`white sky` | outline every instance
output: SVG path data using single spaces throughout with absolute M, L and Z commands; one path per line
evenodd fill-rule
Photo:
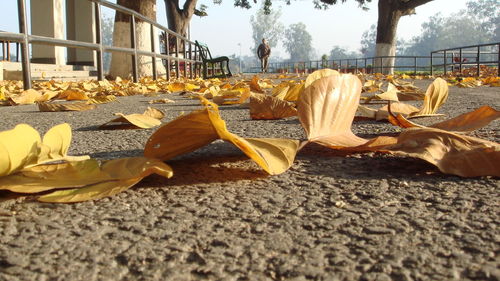
M 377 0 L 372 0 L 369 11 L 364 11 L 358 7 L 355 1 L 351 0 L 343 4 L 337 4 L 324 11 L 315 9 L 311 0 L 292 0 L 292 5 L 286 5 L 283 1 L 273 0 L 273 7 L 282 7 L 281 21 L 286 26 L 299 22 L 306 24 L 308 32 L 313 36 L 313 47 L 317 50 L 319 55 L 326 53 L 335 45 L 339 45 L 351 50 L 359 50 L 362 33 L 369 29 L 370 25 L 377 23 Z M 234 0 L 224 0 L 220 6 L 212 4 L 212 0 L 199 0 L 198 4 L 207 4 L 209 16 L 201 18 L 194 16 L 191 25 L 191 38 L 207 43 L 214 55 L 239 55 L 240 50 L 238 44 L 242 45 L 241 51 L 243 55 L 251 55 L 250 48 L 252 44 L 252 31 L 249 18 L 256 13 L 261 1 L 249 10 L 233 7 Z M 466 0 L 434 0 L 416 9 L 417 14 L 403 17 L 398 26 L 398 36 L 407 39 L 419 34 L 423 22 L 436 13 L 440 12 L 445 16 L 465 8 Z M 0 20 L 0 29 L 17 33 L 17 0 L 0 0 L 2 4 L 2 16 Z M 158 22 L 166 26 L 165 6 L 163 0 L 158 0 Z M 286 58 L 288 56 L 282 48 L 278 47 L 273 50 L 273 54 Z M 450 42 L 451 48 L 454 43 Z

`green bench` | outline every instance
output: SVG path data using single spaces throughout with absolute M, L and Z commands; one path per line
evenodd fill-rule
M 199 53 L 202 60 L 202 69 L 203 79 L 214 78 L 226 78 L 232 76 L 231 72 L 229 68 L 229 57 L 225 56 L 213 58 L 212 57 L 207 45 L 198 41 L 195 41 Z

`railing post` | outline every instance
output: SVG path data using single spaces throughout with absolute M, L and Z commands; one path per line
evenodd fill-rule
M 176 60 L 175 65 L 176 63 L 176 78 L 178 78 L 180 77 L 180 73 L 179 66 L 180 68 L 179 57 L 179 39 L 176 34 L 175 37 L 175 46 Z
M 167 56 L 170 56 L 170 50 L 169 45 L 170 47 L 169 37 L 170 37 L 168 32 L 165 30 L 164 29 L 165 35 L 165 52 Z M 168 82 L 170 79 L 171 66 L 171 62 L 170 58 L 168 58 L 166 59 L 167 63 L 166 72 L 166 78 Z
M 498 53 L 498 57 L 497 72 L 498 70 L 497 76 L 500 76 L 500 44 L 497 45 Z
M 355 74 L 359 73 L 358 72 L 358 60 L 356 57 L 355 62 Z
M 31 74 L 30 65 L 29 50 L 29 46 L 28 33 L 26 25 L 26 13 L 25 0 L 18 0 L 18 7 L 19 29 L 21 34 L 22 32 L 23 36 L 23 41 L 21 44 L 22 61 L 23 81 L 23 86 L 25 90 L 31 89 Z
M 136 84 L 138 81 L 138 64 L 137 55 L 136 36 L 136 32 L 135 17 L 132 13 L 131 18 L 130 28 L 131 36 L 131 46 L 134 50 L 134 52 L 132 56 L 132 66 L 133 80 Z
M 193 71 L 192 66 L 193 66 L 191 61 L 190 62 L 188 63 L 189 65 L 189 75 L 190 79 L 193 79 Z M 188 42 L 189 48 L 189 56 L 188 56 L 190 60 L 191 60 L 192 60 L 192 43 L 190 42 Z
M 96 53 L 97 61 L 97 77 L 99 81 L 105 80 L 104 79 L 103 57 L 102 32 L 101 31 L 101 11 L 100 4 L 96 2 L 93 2 L 95 13 L 95 27 L 96 37 L 95 39 L 97 44 L 99 44 L 99 49 Z
M 444 54 L 444 65 L 443 63 L 444 69 L 444 75 L 447 75 L 447 53 L 445 49 Z
M 151 48 L 151 52 L 155 53 L 155 54 L 152 58 L 152 75 L 154 80 L 157 80 L 157 72 L 156 55 L 155 44 L 156 38 L 154 30 L 154 25 L 150 24 L 150 32 Z
M 480 75 L 480 46 L 477 46 L 477 59 L 476 57 L 477 65 L 477 77 L 481 76 Z
M 431 52 L 430 57 L 430 74 L 432 77 L 433 73 L 433 54 L 435 53 Z
M 415 55 L 414 60 L 414 75 L 417 75 L 417 58 Z
M 461 76 L 462 73 L 462 64 L 463 60 L 462 55 L 462 48 L 460 48 L 459 51 L 459 70 Z

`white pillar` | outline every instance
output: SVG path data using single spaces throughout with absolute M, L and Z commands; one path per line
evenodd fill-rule
M 67 25 L 66 29 L 67 39 L 70 40 L 82 41 L 91 43 L 95 43 L 95 17 L 93 8 L 93 4 L 91 1 L 73 0 L 66 0 L 66 21 Z M 74 48 L 68 48 L 67 64 L 74 65 L 86 65 L 95 66 L 96 58 L 95 52 L 91 50 Z
M 30 1 L 31 13 L 31 34 L 43 36 L 59 39 L 64 39 L 64 21 L 63 0 L 38 0 L 34 1 Z M 31 61 L 35 63 L 65 64 L 65 48 L 47 45 L 32 44 L 32 57 Z

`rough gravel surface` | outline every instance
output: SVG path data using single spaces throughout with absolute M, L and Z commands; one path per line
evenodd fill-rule
M 466 179 L 440 173 L 435 167 L 420 160 L 371 153 L 343 156 L 329 149 L 312 145 L 301 151 L 290 170 L 278 176 L 268 176 L 231 144 L 217 141 L 207 147 L 167 162 L 173 167 L 175 175 L 172 179 L 150 176 L 131 189 L 111 198 L 75 204 L 49 204 L 36 202 L 34 197 L 18 198 L 7 192 L 0 193 L 0 280 L 382 280 L 500 280 L 499 179 L 490 177 Z M 100 105 L 92 111 L 48 113 L 41 112 L 34 106 L 0 107 L 0 130 L 10 129 L 19 123 L 28 123 L 43 133 L 56 124 L 68 122 L 74 130 L 70 154 L 105 159 L 141 155 L 145 142 L 154 130 L 98 130 L 99 125 L 113 118 L 113 112 L 142 113 L 153 97 L 134 96 L 119 98 L 119 102 Z M 244 137 L 278 137 L 303 139 L 304 135 L 297 118 L 272 121 L 251 121 L 247 109 L 227 105 L 220 110 L 230 131 Z M 451 87 L 449 99 L 439 112 L 452 116 L 472 110 L 484 104 L 500 109 L 500 88 L 483 87 L 471 89 Z M 177 103 L 153 106 L 166 112 L 165 122 L 199 107 L 199 102 L 173 94 L 168 96 Z M 388 123 L 364 121 L 354 123 L 355 134 L 366 137 L 399 130 Z M 499 120 L 474 134 L 495 141 L 500 141 Z M 431 80 L 415 81 L 424 90 Z M 417 122 L 432 123 L 444 118 L 428 118 Z

